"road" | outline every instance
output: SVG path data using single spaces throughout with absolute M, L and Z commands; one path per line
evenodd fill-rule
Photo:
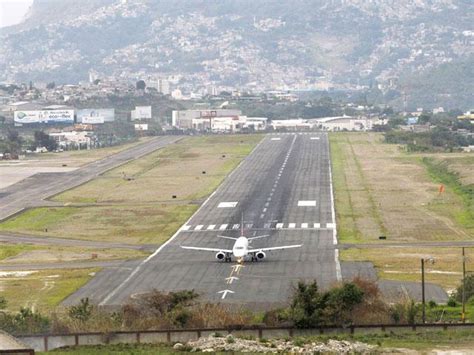
M 317 280 L 320 287 L 328 287 L 341 279 L 341 270 L 339 266 L 332 193 L 328 138 L 325 133 L 268 134 L 247 158 L 228 177 L 191 218 L 170 240 L 130 272 L 119 273 L 106 269 L 98 273 L 94 279 L 66 300 L 64 304 L 75 304 L 84 296 L 101 305 L 114 305 L 123 303 L 131 295 L 157 289 L 164 291 L 195 289 L 205 300 L 252 306 L 263 308 L 286 302 L 291 294 L 291 286 L 299 280 Z M 217 235 L 238 236 L 242 211 L 244 215 L 244 231 L 247 236 L 266 235 L 270 237 L 254 240 L 254 247 L 276 246 L 290 244 L 304 244 L 302 248 L 269 253 L 264 261 L 256 263 L 246 262 L 243 268 L 236 269 L 235 264 L 218 262 L 213 252 L 198 252 L 181 249 L 179 245 L 231 248 L 233 241 L 220 238 Z
M 36 174 L 17 183 L 9 186 L 0 190 L 0 221 L 5 219 L 29 207 L 34 207 L 48 205 L 48 201 L 43 201 L 54 195 L 82 184 L 111 169 L 119 166 L 127 162 L 143 156 L 177 141 L 182 137 L 174 136 L 163 136 L 154 138 L 144 143 L 96 161 L 90 163 L 80 168 L 70 172 L 56 173 L 44 173 Z

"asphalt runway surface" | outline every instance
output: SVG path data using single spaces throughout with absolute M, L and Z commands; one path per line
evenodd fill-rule
M 131 148 L 96 161 L 90 163 L 80 168 L 70 172 L 54 173 L 42 173 L 36 174 L 21 181 L 0 190 L 0 221 L 20 212 L 26 208 L 48 205 L 48 201 L 44 201 L 45 199 L 82 184 L 107 171 L 123 164 L 127 162 L 143 156 L 177 141 L 182 137 L 174 136 L 163 136 L 154 138 L 149 141 Z
M 264 308 L 286 302 L 290 297 L 293 285 L 299 280 L 316 280 L 323 289 L 341 280 L 341 270 L 339 265 L 332 194 L 328 138 L 325 133 L 268 134 L 254 150 L 226 179 L 185 225 L 164 245 L 137 266 L 124 265 L 122 271 L 105 269 L 98 273 L 89 283 L 65 300 L 64 304 L 75 304 L 84 296 L 101 305 L 119 305 L 133 295 L 148 292 L 152 290 L 171 291 L 195 289 L 206 300 Z M 263 235 L 268 237 L 252 241 L 252 247 L 256 248 L 296 244 L 304 244 L 301 248 L 266 253 L 268 258 L 260 262 L 245 262 L 243 268 L 237 268 L 235 262 L 225 263 L 215 260 L 215 252 L 183 250 L 180 245 L 231 249 L 234 241 L 220 238 L 219 235 L 237 237 L 240 233 L 241 213 L 244 214 L 244 234 L 249 237 Z

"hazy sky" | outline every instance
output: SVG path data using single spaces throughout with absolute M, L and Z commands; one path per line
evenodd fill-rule
M 33 0 L 0 0 L 0 27 L 10 26 L 18 23 L 22 20 L 24 16 L 33 2 Z

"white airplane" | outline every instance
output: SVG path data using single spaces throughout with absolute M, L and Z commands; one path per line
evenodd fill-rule
M 233 256 L 238 263 L 242 263 L 246 257 L 251 257 L 251 261 L 257 261 L 265 259 L 266 255 L 265 251 L 270 251 L 294 248 L 298 248 L 302 246 L 302 244 L 262 248 L 248 248 L 251 242 L 256 239 L 267 237 L 269 235 L 265 235 L 248 238 L 244 236 L 242 232 L 240 237 L 237 238 L 225 236 L 218 236 L 221 238 L 235 240 L 235 242 L 232 249 L 207 248 L 205 247 L 181 246 L 181 248 L 193 250 L 217 252 L 215 258 L 221 261 L 230 262 Z

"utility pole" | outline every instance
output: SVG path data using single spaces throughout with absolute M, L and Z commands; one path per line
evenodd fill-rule
M 461 319 L 464 324 L 465 322 L 465 282 L 466 266 L 465 247 L 462 247 L 462 253 L 463 271 L 462 290 L 462 312 Z
M 424 324 L 426 319 L 425 310 L 425 287 L 424 268 L 424 258 L 421 258 L 421 262 L 422 286 L 422 323 Z

